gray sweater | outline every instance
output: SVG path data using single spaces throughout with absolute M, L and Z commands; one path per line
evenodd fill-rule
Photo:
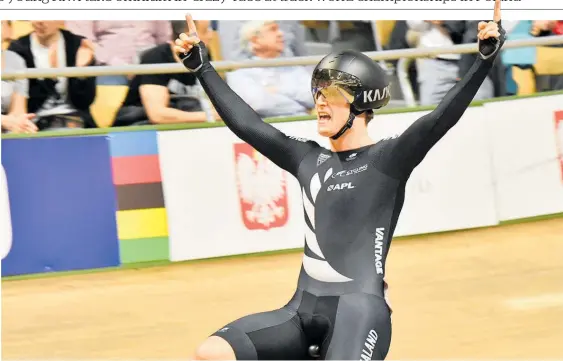
M 11 103 L 12 96 L 14 93 L 18 93 L 28 98 L 28 79 L 19 79 L 17 80 L 2 80 L 1 95 L 1 113 L 6 114 L 9 112 Z M 16 53 L 9 50 L 4 50 L 2 55 L 4 56 L 3 68 L 3 72 L 9 72 L 25 70 L 27 68 L 24 59 Z

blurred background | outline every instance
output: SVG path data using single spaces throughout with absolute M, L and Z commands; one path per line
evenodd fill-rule
M 147 71 L 147 66 L 179 65 L 170 43 L 186 30 L 184 21 L 20 21 L 2 21 L 2 210 L 2 351 L 4 358 L 187 358 L 203 338 L 237 317 L 282 306 L 295 290 L 303 246 L 303 220 L 300 185 L 225 128 L 194 75 L 185 72 Z M 408 182 L 405 204 L 387 266 L 395 331 L 389 359 L 424 358 L 563 358 L 563 208 L 563 20 L 503 21 L 508 40 L 530 40 L 532 45 L 504 49 L 462 120 L 430 153 Z M 251 61 L 283 62 L 297 57 L 322 56 L 333 50 L 396 51 L 452 47 L 451 52 L 428 57 L 396 56 L 394 60 L 380 61 L 392 78 L 392 101 L 369 125 L 374 140 L 398 133 L 434 107 L 469 70 L 477 54 L 457 51 L 455 45 L 476 43 L 478 21 L 196 21 L 200 38 L 207 43 L 214 63 L 235 62 L 233 68 L 220 72 L 230 86 L 267 121 L 289 134 L 328 143 L 316 134 L 310 79 L 313 65 L 249 66 Z M 97 66 L 112 74 L 65 77 L 56 75 L 11 79 L 7 75 Z M 540 43 L 557 35 L 559 41 Z
M 39 131 L 73 127 L 110 127 L 149 124 L 193 123 L 219 120 L 217 115 L 207 102 L 193 74 L 167 74 L 105 75 L 92 78 L 22 79 L 12 85 L 5 84 L 2 96 L 2 132 Z M 212 59 L 243 62 L 254 59 L 278 59 L 325 54 L 332 50 L 351 48 L 363 51 L 393 50 L 414 48 L 443 47 L 476 42 L 477 21 L 375 21 L 371 22 L 315 21 L 226 21 L 198 21 L 199 33 L 209 46 Z M 183 21 L 2 21 L 3 72 L 70 67 L 105 66 L 111 67 L 136 64 L 168 64 L 177 61 L 168 44 L 186 29 Z M 245 68 L 223 73 L 230 86 L 264 117 L 282 117 L 308 115 L 314 108 L 308 96 L 311 66 Z M 474 100 L 485 100 L 508 95 L 524 95 L 563 89 L 563 49 L 561 44 L 546 46 L 506 49 Z M 437 104 L 451 87 L 469 70 L 475 55 L 454 53 L 419 59 L 399 59 L 383 63 L 393 78 L 393 107 L 431 106 Z M 563 22 L 559 20 L 543 21 L 505 21 L 509 40 L 529 39 L 563 34 Z M 260 94 L 269 94 L 266 105 Z

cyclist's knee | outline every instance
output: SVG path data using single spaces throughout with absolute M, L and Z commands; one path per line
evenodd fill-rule
M 196 350 L 194 360 L 236 360 L 236 357 L 234 351 L 228 342 L 222 338 L 215 336 L 211 336 L 202 343 Z

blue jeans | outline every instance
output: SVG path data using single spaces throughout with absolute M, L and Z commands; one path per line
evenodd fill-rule
M 96 84 L 99 85 L 128 85 L 129 81 L 127 77 L 123 75 L 109 75 L 107 76 L 98 76 L 96 79 Z

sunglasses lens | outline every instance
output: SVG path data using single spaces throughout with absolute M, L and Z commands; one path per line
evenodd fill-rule
M 311 81 L 311 88 L 312 88 L 315 100 L 317 100 L 322 95 L 326 101 L 334 103 L 345 103 L 352 104 L 354 101 L 356 92 L 355 89 L 361 88 L 361 83 L 358 78 L 347 73 L 334 69 L 317 69 L 313 74 Z
M 352 103 L 354 98 L 352 94 L 348 91 L 341 87 L 333 85 L 325 87 L 319 88 L 315 90 L 315 101 L 322 95 L 325 100 L 330 103 L 340 104 L 343 103 Z

